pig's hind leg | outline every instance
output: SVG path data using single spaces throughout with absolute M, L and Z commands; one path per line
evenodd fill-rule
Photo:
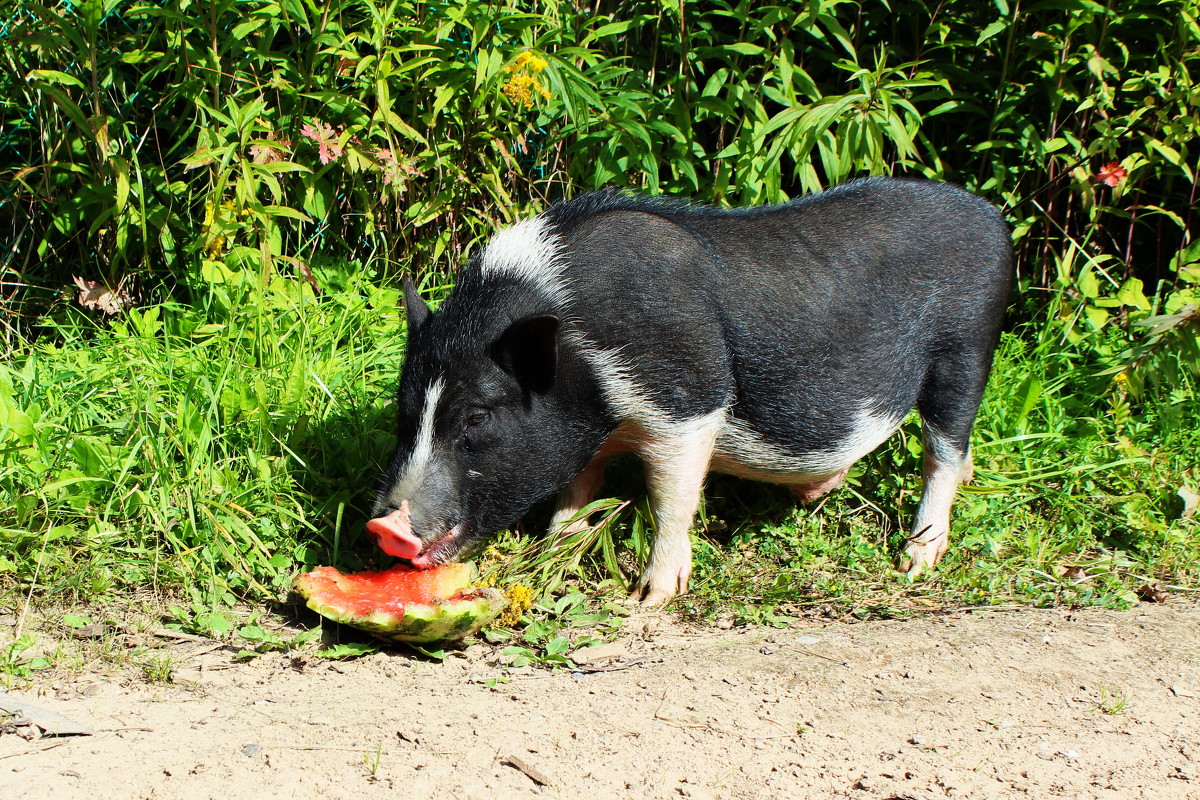
M 959 484 L 970 479 L 973 469 L 969 443 L 970 433 L 986 381 L 990 358 L 973 359 L 965 355 L 955 359 L 947 359 L 934 365 L 918 399 L 918 409 L 922 417 L 924 452 L 923 491 L 914 526 L 898 566 L 900 571 L 916 575 L 936 565 L 948 549 L 951 507 Z
M 649 437 L 640 444 L 639 453 L 643 461 L 648 492 L 655 525 L 655 534 L 646 568 L 631 594 L 631 598 L 648 605 L 661 603 L 686 590 L 692 567 L 692 554 L 689 533 L 700 498 L 705 477 L 709 469 L 718 432 L 724 424 L 724 409 L 681 424 L 669 434 Z

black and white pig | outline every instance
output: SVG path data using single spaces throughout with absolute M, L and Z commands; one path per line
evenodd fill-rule
M 935 564 L 947 549 L 952 498 L 971 467 L 969 436 L 988 376 L 1013 273 L 1010 233 L 996 210 L 983 200 L 952 185 L 920 180 L 876 178 L 855 181 L 787 204 L 727 210 L 602 191 L 581 196 L 497 233 L 460 273 L 457 286 L 435 314 L 407 283 L 408 351 L 400 383 L 398 446 L 382 480 L 369 530 L 383 551 L 423 568 L 460 558 L 558 491 L 553 527 L 560 527 L 595 497 L 607 459 L 618 453 L 635 451 L 643 462 L 656 530 L 649 562 L 633 593 L 645 603 L 661 602 L 686 589 L 691 569 L 690 527 L 709 470 L 787 485 L 805 502 L 839 485 L 852 465 L 887 439 L 915 406 L 922 418 L 925 456 L 923 496 L 899 569 L 918 572 Z

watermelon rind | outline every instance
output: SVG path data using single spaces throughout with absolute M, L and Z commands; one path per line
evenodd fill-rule
M 296 589 L 305 597 L 307 606 L 318 614 L 331 620 L 363 630 L 385 640 L 415 644 L 425 644 L 454 641 L 471 635 L 496 618 L 508 604 L 508 599 L 499 590 L 492 588 L 470 589 L 466 595 L 427 603 L 410 603 L 404 606 L 403 613 L 377 611 L 364 615 L 349 614 L 345 609 L 325 602 L 320 593 L 313 593 L 305 581 L 297 580 Z
M 431 604 L 411 604 L 405 607 L 404 617 L 399 627 L 372 631 L 376 635 L 389 640 L 417 644 L 456 641 L 474 633 L 493 620 L 505 609 L 509 601 L 499 590 L 491 588 L 480 588 L 472 591 L 470 598 L 461 598 L 435 602 Z

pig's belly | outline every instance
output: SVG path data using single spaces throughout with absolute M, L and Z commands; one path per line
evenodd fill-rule
M 848 434 L 815 448 L 797 443 L 793 446 L 767 441 L 744 420 L 728 417 L 718 434 L 710 470 L 742 477 L 782 484 L 808 483 L 843 472 L 888 439 L 899 427 L 906 414 L 887 415 L 863 410 L 858 416 Z

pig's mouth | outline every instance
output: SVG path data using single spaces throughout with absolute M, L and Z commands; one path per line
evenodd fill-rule
M 464 549 L 464 541 L 468 539 L 466 527 L 462 522 L 453 525 L 444 533 L 427 542 L 414 532 L 408 503 L 404 502 L 401 506 L 384 516 L 371 519 L 366 523 L 366 528 L 378 547 L 389 555 L 409 561 L 415 568 L 428 569 L 452 560 Z
M 419 569 L 428 569 L 449 561 L 463 549 L 462 544 L 464 533 L 461 524 L 454 526 L 448 531 L 426 544 L 421 553 L 409 558 L 410 564 Z

